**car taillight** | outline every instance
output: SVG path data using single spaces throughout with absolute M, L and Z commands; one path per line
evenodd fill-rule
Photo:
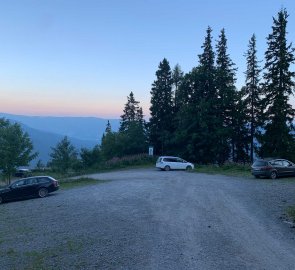
M 58 181 L 56 180 L 54 181 L 53 182 L 54 186 L 57 187 L 58 187 Z

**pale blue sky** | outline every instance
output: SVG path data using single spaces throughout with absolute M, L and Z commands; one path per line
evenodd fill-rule
M 115 118 L 120 116 L 128 94 L 133 91 L 143 107 L 146 116 L 149 112 L 150 89 L 159 63 L 166 56 L 172 68 L 178 62 L 186 73 L 199 62 L 197 55 L 201 53 L 206 29 L 208 25 L 212 26 L 214 39 L 218 38 L 220 30 L 224 27 L 227 35 L 230 56 L 238 68 L 238 87 L 244 83 L 245 59 L 243 55 L 247 49 L 248 41 L 253 33 L 256 33 L 259 57 L 262 61 L 266 47 L 266 37 L 271 31 L 272 19 L 282 7 L 286 7 L 290 15 L 288 26 L 288 40 L 295 42 L 295 1 L 253 0 L 243 1 L 223 0 L 192 1 L 144 0 L 133 1 L 129 0 L 90 1 L 34 0 L 0 0 L 0 112 L 36 115 L 65 115 L 96 116 Z

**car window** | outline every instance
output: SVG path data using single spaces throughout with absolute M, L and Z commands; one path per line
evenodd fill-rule
M 183 163 L 185 161 L 183 159 L 179 158 L 177 158 L 177 162 L 179 162 Z
M 28 185 L 37 184 L 38 182 L 36 178 L 29 178 L 28 180 L 27 178 L 25 184 Z
M 276 160 L 274 161 L 273 161 L 272 165 L 277 166 L 282 166 L 283 165 L 281 160 Z
M 266 166 L 267 164 L 267 162 L 265 161 L 255 161 L 253 165 L 254 166 L 260 167 L 261 166 Z M 273 165 L 272 162 L 271 164 Z
M 22 186 L 26 185 L 25 184 L 25 180 L 21 180 L 16 182 L 11 186 L 14 188 Z
M 38 178 L 38 183 L 48 183 L 50 180 L 48 178 L 44 177 L 40 178 Z
M 158 158 L 157 163 L 162 161 L 162 158 Z
M 291 163 L 285 160 L 282 161 L 283 166 L 287 166 L 285 167 L 291 166 Z

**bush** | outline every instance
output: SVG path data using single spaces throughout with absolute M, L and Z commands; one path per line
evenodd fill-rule
M 145 165 L 154 164 L 156 160 L 156 157 L 150 156 L 147 154 L 138 154 L 136 155 L 132 155 L 121 157 L 122 158 L 115 157 L 105 162 L 105 167 L 108 168 L 114 168 L 130 166 L 141 165 Z

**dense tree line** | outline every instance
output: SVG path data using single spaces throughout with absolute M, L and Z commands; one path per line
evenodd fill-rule
M 212 29 L 208 27 L 202 48 L 203 52 L 199 56 L 198 65 L 185 75 L 178 64 L 172 72 L 169 63 L 165 58 L 160 62 L 156 75 L 156 79 L 152 85 L 151 96 L 151 118 L 149 123 L 150 133 L 150 142 L 155 148 L 156 154 L 178 154 L 191 160 L 202 163 L 217 163 L 222 164 L 226 161 L 244 162 L 253 161 L 254 155 L 262 157 L 281 157 L 295 159 L 294 129 L 293 125 L 294 111 L 289 101 L 290 96 L 294 91 L 294 73 L 290 69 L 294 61 L 294 49 L 287 41 L 287 26 L 288 12 L 283 9 L 278 12 L 277 18 L 273 18 L 272 32 L 267 38 L 267 50 L 265 54 L 265 64 L 262 71 L 260 67 L 260 62 L 257 58 L 256 39 L 255 34 L 251 37 L 246 54 L 247 68 L 245 75 L 245 86 L 240 89 L 236 89 L 236 68 L 228 53 L 225 29 L 221 30 L 215 49 L 212 40 Z M 262 79 L 260 75 L 263 71 Z

